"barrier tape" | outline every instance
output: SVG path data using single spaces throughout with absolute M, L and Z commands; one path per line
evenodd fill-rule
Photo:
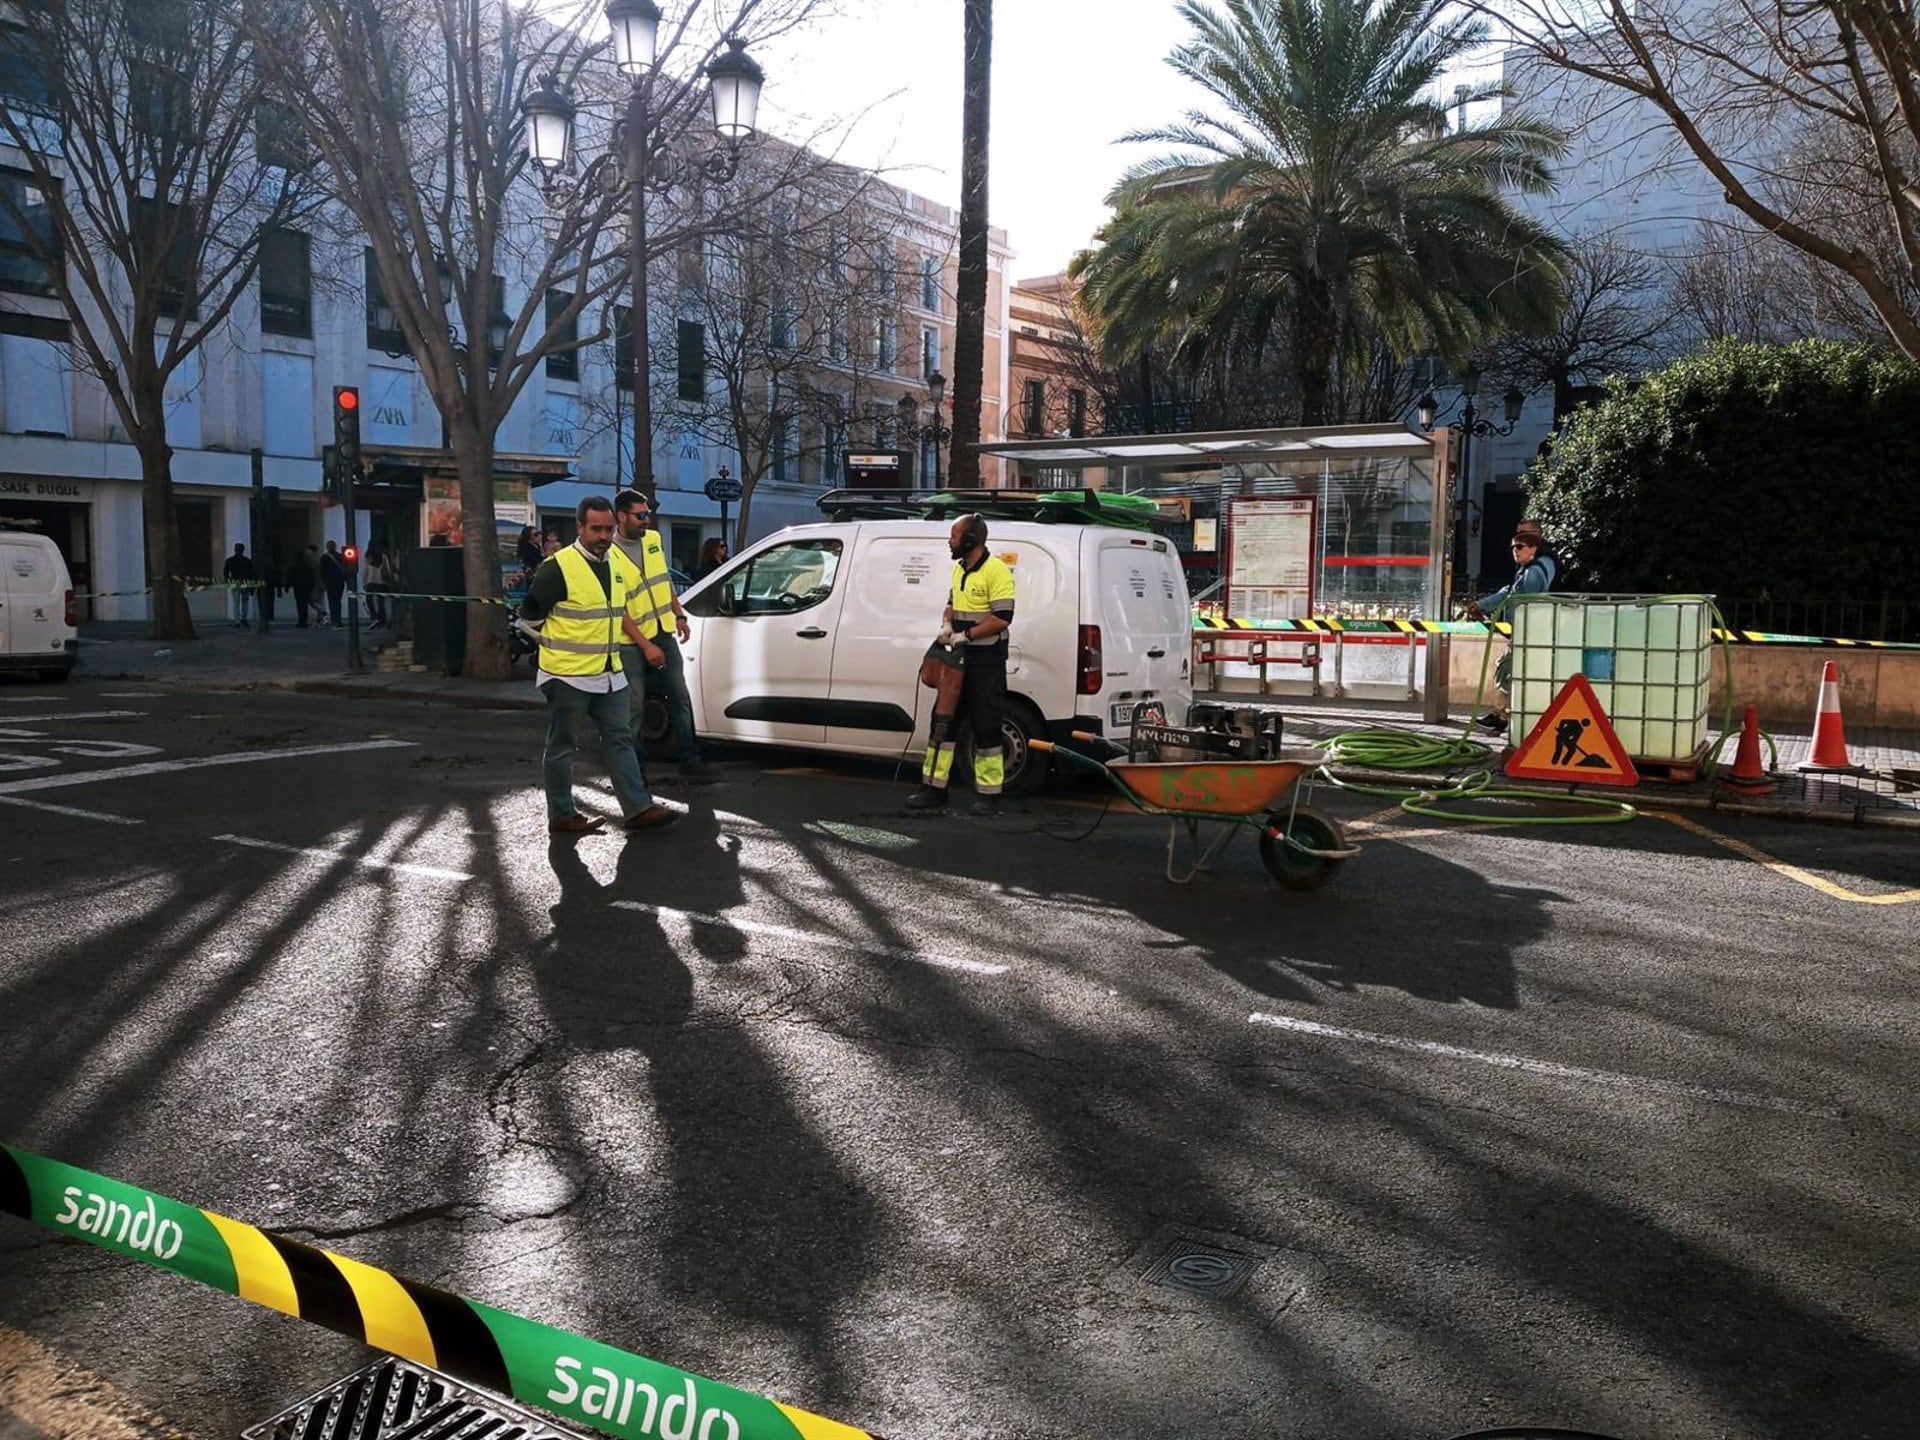
M 0 1208 L 57 1233 L 187 1277 L 512 1398 L 571 1418 L 624 1440 L 651 1440 L 671 1434 L 701 1440 L 878 1440 L 869 1433 L 456 1295 L 120 1181 L 0 1143 Z
M 1509 622 L 1443 621 L 1420 619 L 1367 620 L 1326 618 L 1266 620 L 1195 617 L 1194 628 L 1198 633 L 1252 634 L 1259 633 L 1362 636 L 1511 635 L 1512 627 Z M 1920 650 L 1920 643 L 1805 636 L 1758 631 L 1715 628 L 1710 632 L 1715 642 L 1737 644 L 1779 644 L 1885 650 Z
M 1201 616 L 1193 618 L 1195 632 L 1237 634 L 1254 633 L 1398 637 L 1411 636 L 1479 636 L 1491 633 L 1510 637 L 1513 628 L 1509 622 L 1449 621 L 1398 618 L 1389 620 L 1318 618 L 1263 620 Z M 1714 628 L 1710 633 L 1716 644 L 1772 644 L 1884 650 L 1920 650 L 1920 642 L 1897 642 L 1797 635 L 1761 631 Z M 515 603 L 503 598 L 416 592 L 359 590 L 361 598 L 376 594 L 383 600 L 407 600 L 505 606 Z M 189 590 L 262 588 L 263 582 L 214 580 L 201 577 L 172 577 Z M 121 598 L 153 593 L 151 587 L 133 590 L 77 593 L 75 599 Z

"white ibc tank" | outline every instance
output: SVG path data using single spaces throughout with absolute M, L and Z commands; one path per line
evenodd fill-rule
M 1507 615 L 1513 625 L 1513 680 L 1510 740 L 1520 742 L 1573 673 L 1582 673 L 1591 684 L 1624 749 L 1636 760 L 1682 761 L 1697 756 L 1705 746 L 1713 637 L 1710 597 L 1660 597 L 1578 594 L 1515 597 Z

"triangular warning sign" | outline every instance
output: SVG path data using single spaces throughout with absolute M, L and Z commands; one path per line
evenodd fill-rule
M 1584 783 L 1633 786 L 1638 784 L 1638 772 L 1621 745 L 1593 689 L 1583 675 L 1575 673 L 1505 763 L 1507 776 Z

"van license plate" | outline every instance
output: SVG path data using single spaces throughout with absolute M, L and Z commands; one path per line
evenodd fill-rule
M 1111 728 L 1122 729 L 1131 727 L 1136 702 L 1132 701 L 1111 703 L 1109 715 L 1109 724 Z

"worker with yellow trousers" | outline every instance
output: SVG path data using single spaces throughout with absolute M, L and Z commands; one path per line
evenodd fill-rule
M 1015 610 L 1015 582 L 1011 567 L 987 552 L 988 524 L 978 513 L 957 519 L 949 534 L 949 549 L 954 561 L 949 598 L 937 641 L 962 663 L 963 680 L 956 709 L 947 710 L 936 700 L 922 771 L 922 783 L 905 801 L 910 810 L 932 811 L 946 807 L 956 744 L 958 715 L 965 713 L 974 742 L 975 815 L 998 815 L 1005 774 L 1003 719 L 1007 683 L 1008 637 Z

